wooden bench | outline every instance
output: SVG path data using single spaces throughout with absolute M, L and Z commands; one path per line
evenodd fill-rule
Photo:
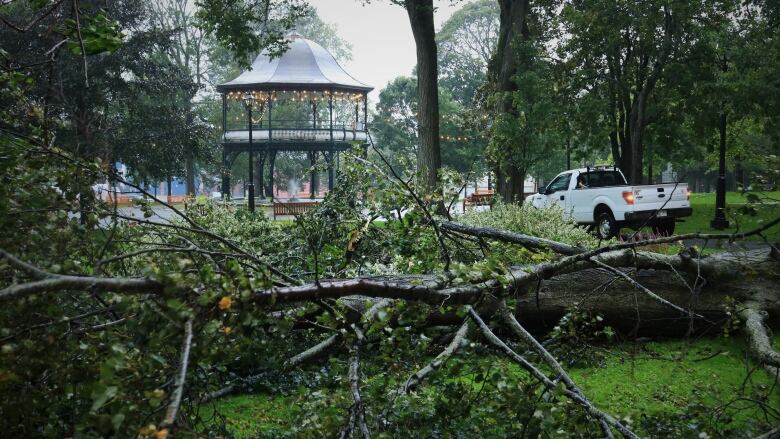
M 134 199 L 128 196 L 120 195 L 110 195 L 110 194 L 104 197 L 102 195 L 101 197 L 107 204 L 112 205 L 116 202 L 117 206 L 129 206 L 133 204 Z
M 316 202 L 273 202 L 273 215 L 275 220 L 278 216 L 291 215 L 296 216 L 304 214 L 316 207 L 320 203 Z
M 187 195 L 170 195 L 166 197 L 166 199 L 167 203 L 172 204 L 183 204 L 187 198 L 191 198 Z M 163 196 L 158 196 L 158 198 L 163 199 Z
M 463 210 L 465 211 L 467 206 L 492 206 L 493 198 L 494 194 L 493 190 L 488 192 L 474 193 L 464 198 L 463 203 Z

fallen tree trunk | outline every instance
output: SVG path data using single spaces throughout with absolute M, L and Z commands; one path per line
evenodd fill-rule
M 777 277 L 772 271 L 777 271 L 780 264 L 776 261 L 761 267 L 762 274 L 742 275 L 710 280 L 674 274 L 674 272 L 658 270 L 623 270 L 642 285 L 672 303 L 701 315 L 703 319 L 693 319 L 647 296 L 626 281 L 605 270 L 593 269 L 557 276 L 542 282 L 538 289 L 529 289 L 518 296 L 515 315 L 522 324 L 536 333 L 546 332 L 555 326 L 566 313 L 575 308 L 600 314 L 607 324 L 624 333 L 659 336 L 683 336 L 691 330 L 696 334 L 717 333 L 729 317 L 725 299 L 729 297 L 741 304 L 758 300 L 761 308 L 768 313 L 767 325 L 780 328 L 780 290 Z

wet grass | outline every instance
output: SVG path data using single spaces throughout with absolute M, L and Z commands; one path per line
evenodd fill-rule
M 711 338 L 692 341 L 676 340 L 621 344 L 606 348 L 593 348 L 589 353 L 595 360 L 585 367 L 572 367 L 568 370 L 575 381 L 599 408 L 619 418 L 642 433 L 649 420 L 676 423 L 695 415 L 696 429 L 715 437 L 722 436 L 724 431 L 754 433 L 771 424 L 773 418 L 767 414 L 780 409 L 780 385 L 762 368 L 758 367 L 746 354 L 742 336 Z M 227 429 L 238 438 L 279 437 L 291 432 L 300 421 L 304 404 L 311 396 L 307 391 L 291 396 L 276 396 L 268 394 L 245 395 L 223 398 L 212 405 L 225 417 Z M 526 372 L 515 366 L 503 367 L 506 381 L 527 380 Z M 485 364 L 496 362 L 497 358 L 466 352 L 466 364 Z M 474 375 L 462 371 L 455 380 L 467 383 Z M 379 377 L 370 380 L 367 386 L 381 385 Z M 426 385 L 421 391 L 436 392 L 436 386 Z M 471 383 L 475 393 L 481 390 L 482 384 Z M 780 344 L 780 336 L 774 336 L 774 345 Z M 341 392 L 348 392 L 345 388 L 330 391 Z
M 709 225 L 714 216 L 715 210 L 715 193 L 694 193 L 691 197 L 691 205 L 693 209 L 692 217 L 687 217 L 685 221 L 677 224 L 676 233 L 680 234 L 700 231 L 710 233 L 749 231 L 780 216 L 780 191 L 761 193 L 753 193 L 762 198 L 764 202 L 753 205 L 748 203 L 748 195 L 736 192 L 728 192 L 726 199 L 726 214 L 731 226 L 724 231 L 713 230 Z M 769 240 L 780 240 L 780 226 L 776 226 L 765 234 Z M 743 211 L 746 206 L 755 207 L 755 216 Z M 750 239 L 763 239 L 757 236 Z

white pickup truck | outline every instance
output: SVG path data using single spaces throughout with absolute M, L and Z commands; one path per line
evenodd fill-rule
M 630 186 L 620 170 L 611 166 L 597 166 L 566 171 L 558 175 L 545 187 L 539 189 L 538 193 L 527 197 L 525 201 L 538 208 L 557 205 L 572 216 L 577 223 L 593 227 L 597 236 L 603 239 L 608 239 L 617 235 L 621 227 L 637 228 L 649 225 L 657 235 L 670 235 L 674 233 L 676 219 L 692 215 L 689 199 L 690 195 L 686 183 Z

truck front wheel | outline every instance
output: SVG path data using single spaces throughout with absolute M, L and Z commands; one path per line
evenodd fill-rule
M 617 236 L 620 227 L 610 212 L 601 212 L 596 219 L 595 233 L 598 238 L 603 240 L 607 240 Z
M 663 220 L 657 222 L 652 225 L 652 230 L 655 235 L 662 236 L 670 236 L 674 234 L 675 228 L 675 220 Z

